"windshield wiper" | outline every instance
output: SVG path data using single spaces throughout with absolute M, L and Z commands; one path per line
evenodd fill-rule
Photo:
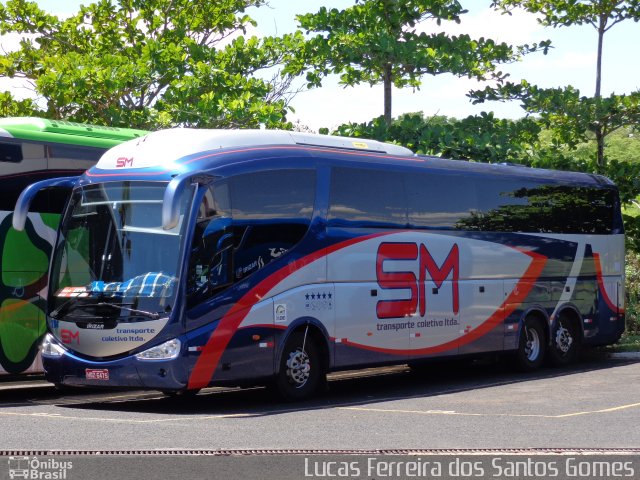
M 68 311 L 73 304 L 73 300 L 78 300 L 74 297 L 67 300 L 54 310 L 50 312 L 49 316 L 54 319 L 58 319 L 58 316 L 64 312 Z
M 160 318 L 160 314 L 152 312 L 130 308 L 122 305 L 104 302 L 98 302 L 93 306 L 106 306 L 129 312 L 135 314 L 142 315 L 156 320 Z

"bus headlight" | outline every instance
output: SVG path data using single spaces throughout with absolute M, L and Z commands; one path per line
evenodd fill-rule
M 180 352 L 181 346 L 181 341 L 175 338 L 164 343 L 139 353 L 134 356 L 140 360 L 169 360 L 177 358 Z
M 60 357 L 65 354 L 66 350 L 60 345 L 50 333 L 47 333 L 44 338 L 41 345 L 41 351 L 42 355 L 50 357 Z

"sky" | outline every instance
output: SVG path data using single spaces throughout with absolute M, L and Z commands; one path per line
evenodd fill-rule
M 554 47 L 547 55 L 535 54 L 526 57 L 519 63 L 501 66 L 502 71 L 509 73 L 511 81 L 518 82 L 523 78 L 542 87 L 558 87 L 572 85 L 580 90 L 581 94 L 592 96 L 595 88 L 595 70 L 597 38 L 595 29 L 589 26 L 576 26 L 559 28 L 541 27 L 534 15 L 519 11 L 510 16 L 498 13 L 489 8 L 491 0 L 460 0 L 469 13 L 463 15 L 460 25 L 451 23 L 440 28 L 451 34 L 467 33 L 473 38 L 484 37 L 511 44 L 529 44 L 550 39 Z M 288 119 L 316 130 L 322 127 L 333 128 L 346 122 L 365 122 L 383 113 L 383 86 L 341 87 L 336 77 L 325 79 L 322 88 L 299 93 L 291 103 L 296 112 L 289 114 Z M 470 89 L 481 89 L 484 85 L 472 80 L 444 74 L 435 76 L 425 76 L 419 91 L 409 88 L 393 91 L 393 116 L 411 112 L 422 112 L 426 115 L 443 115 L 460 118 L 486 111 L 493 111 L 498 117 L 519 118 L 525 114 L 516 103 L 500 103 L 494 102 L 473 106 L 466 95 Z M 640 43 L 640 24 L 628 20 L 613 27 L 605 36 L 603 58 L 603 95 L 629 93 L 640 88 L 640 64 L 637 47 Z M 269 0 L 270 6 L 252 9 L 248 12 L 259 24 L 249 32 L 258 36 L 283 34 L 294 31 L 296 27 L 295 14 L 316 11 L 321 6 L 343 8 L 353 4 L 353 0 L 328 0 L 321 2 L 290 0 Z M 89 3 L 89 0 L 36 0 L 45 11 L 61 15 L 68 15 L 75 12 L 81 3 Z M 11 89 L 19 96 L 24 96 L 26 91 L 0 78 L 0 90 Z M 426 22 L 422 27 L 428 32 L 438 27 L 433 23 Z M 0 43 L 9 44 L 9 39 L 0 37 Z

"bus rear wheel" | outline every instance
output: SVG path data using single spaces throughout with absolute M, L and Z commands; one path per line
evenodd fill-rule
M 294 401 L 308 398 L 317 392 L 325 377 L 322 365 L 319 349 L 312 336 L 303 332 L 294 332 L 285 343 L 275 381 L 276 389 L 280 397 L 287 401 Z
M 518 350 L 516 356 L 519 369 L 526 372 L 535 370 L 540 367 L 545 357 L 546 345 L 544 331 L 541 323 L 538 319 L 531 317 L 527 317 L 524 322 L 520 334 Z
M 555 366 L 562 366 L 567 365 L 575 361 L 579 353 L 580 347 L 580 338 L 575 323 L 565 316 L 560 316 L 553 330 L 551 338 L 551 345 L 549 351 L 549 363 Z

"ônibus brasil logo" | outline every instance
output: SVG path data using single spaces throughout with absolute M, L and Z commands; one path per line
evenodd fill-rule
M 41 460 L 36 457 L 31 458 L 22 456 L 23 457 L 9 457 L 8 461 L 9 469 L 9 475 L 10 479 L 16 479 L 18 478 L 40 480 L 64 480 L 68 478 L 67 470 L 72 469 L 72 461 L 62 461 L 51 458 Z

